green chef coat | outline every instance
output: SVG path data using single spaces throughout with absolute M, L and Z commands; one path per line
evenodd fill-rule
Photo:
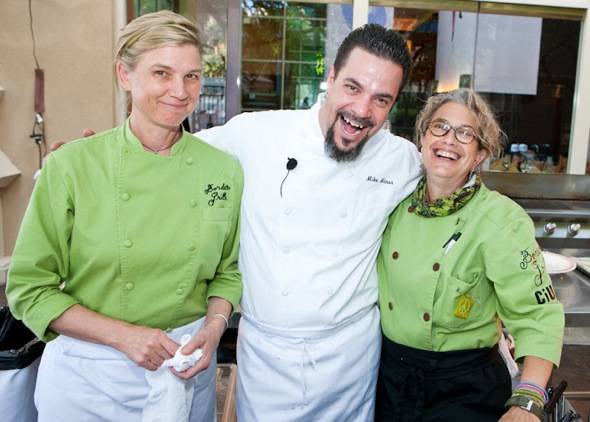
M 225 298 L 236 307 L 241 295 L 241 276 L 237 267 L 238 242 L 238 221 L 243 181 L 241 169 L 234 159 L 185 132 L 171 150 L 170 156 L 162 156 L 145 151 L 127 123 L 123 126 L 65 145 L 49 156 L 37 182 L 22 224 L 13 254 L 8 278 L 7 295 L 12 312 L 46 342 L 57 336 L 47 326 L 75 303 L 105 315 L 135 324 L 164 329 L 176 328 L 202 317 L 206 312 L 208 298 L 214 296 Z
M 434 351 L 448 351 L 492 347 L 499 339 L 499 317 L 516 340 L 516 359 L 530 355 L 548 360 L 557 365 L 560 359 L 564 324 L 563 307 L 557 300 L 538 245 L 535 240 L 533 224 L 527 214 L 512 200 L 483 186 L 464 207 L 449 216 L 428 218 L 416 215 L 410 205 L 410 197 L 400 204 L 389 219 L 378 260 L 379 293 L 382 327 L 385 336 L 396 343 L 419 349 Z M 442 248 L 455 233 L 462 233 L 454 245 Z

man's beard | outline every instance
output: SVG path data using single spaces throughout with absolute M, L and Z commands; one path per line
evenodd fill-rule
M 359 156 L 364 146 L 369 139 L 368 133 L 352 150 L 343 150 L 339 148 L 334 139 L 334 127 L 340 118 L 341 114 L 346 114 L 343 112 L 339 112 L 333 123 L 329 128 L 326 134 L 324 146 L 325 146 L 325 151 L 329 157 L 338 162 L 352 162 Z

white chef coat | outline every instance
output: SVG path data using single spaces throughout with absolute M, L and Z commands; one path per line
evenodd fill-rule
M 382 129 L 370 139 L 357 159 L 349 163 L 339 163 L 326 155 L 318 115 L 320 107 L 319 103 L 308 110 L 287 110 L 246 113 L 237 116 L 224 125 L 199 132 L 197 136 L 236 157 L 242 166 L 245 175 L 241 212 L 241 229 L 239 263 L 243 278 L 242 312 L 266 326 L 289 330 L 295 337 L 340 326 L 357 314 L 374 306 L 377 300 L 376 258 L 388 216 L 398 203 L 414 190 L 420 171 L 420 158 L 416 147 L 408 141 Z M 286 165 L 288 157 L 297 159 L 297 166 L 287 175 Z M 281 183 L 285 177 L 282 193 L 280 197 Z
M 244 170 L 244 188 L 242 200 L 239 264 L 243 277 L 242 320 L 238 338 L 238 371 L 237 412 L 239 422 L 270 420 L 291 421 L 372 421 L 381 335 L 378 321 L 376 259 L 388 216 L 398 203 L 414 190 L 420 171 L 420 158 L 415 145 L 382 129 L 373 136 L 355 161 L 339 163 L 326 155 L 319 119 L 320 103 L 308 110 L 283 110 L 241 114 L 222 126 L 199 132 L 197 136 L 236 157 Z M 288 158 L 296 158 L 297 166 L 288 172 L 286 166 Z

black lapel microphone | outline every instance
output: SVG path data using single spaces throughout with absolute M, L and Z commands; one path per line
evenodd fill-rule
M 283 196 L 282 191 L 283 185 L 290 172 L 296 168 L 298 163 L 296 159 L 294 158 L 288 158 L 286 166 L 287 173 L 281 183 L 280 190 L 280 194 L 281 198 Z
M 287 164 L 286 165 L 286 169 L 289 171 L 295 169 L 298 163 L 296 159 L 294 158 L 288 158 Z

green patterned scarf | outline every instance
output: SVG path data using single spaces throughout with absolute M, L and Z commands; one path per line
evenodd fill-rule
M 462 208 L 475 194 L 479 189 L 481 185 L 481 180 L 478 174 L 470 179 L 468 183 L 447 197 L 430 202 L 426 201 L 426 177 L 423 177 L 419 182 L 411 198 L 411 205 L 417 215 L 425 217 L 440 217 L 450 215 Z

